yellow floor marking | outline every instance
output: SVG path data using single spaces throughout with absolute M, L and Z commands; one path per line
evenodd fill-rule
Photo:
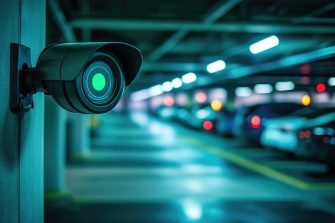
M 44 199 L 47 200 L 57 200 L 67 197 L 71 196 L 71 193 L 67 191 L 63 190 L 65 191 L 56 191 L 48 192 L 44 193 Z
M 335 189 L 335 183 L 310 183 L 296 178 L 288 175 L 281 172 L 255 162 L 251 160 L 247 159 L 232 152 L 227 151 L 221 148 L 213 146 L 210 146 L 196 139 L 190 139 L 189 137 L 185 137 L 184 140 L 204 150 L 219 156 L 233 163 L 248 169 L 276 180 L 302 190 L 312 190 L 331 189 Z

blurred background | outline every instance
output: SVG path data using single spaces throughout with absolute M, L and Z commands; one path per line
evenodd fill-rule
M 303 0 L 299 1 L 279 0 L 108 0 L 47 0 L 46 43 L 94 41 L 106 41 L 127 42 L 136 46 L 143 52 L 144 61 L 140 73 L 119 104 L 112 112 L 102 115 L 82 115 L 66 113 L 50 99 L 46 97 L 45 140 L 45 222 L 88 222 L 170 222 L 279 222 L 335 222 L 335 28 L 335 2 L 328 0 Z

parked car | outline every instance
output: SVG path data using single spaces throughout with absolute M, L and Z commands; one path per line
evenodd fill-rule
M 204 129 L 208 131 L 215 130 L 214 126 L 217 119 L 218 112 L 213 111 L 209 103 L 204 103 L 202 104 L 197 104 L 193 105 L 188 122 L 188 125 L 193 128 L 200 129 Z
M 237 113 L 234 120 L 234 136 L 236 137 L 245 139 L 249 141 L 254 142 L 258 144 L 260 141 L 261 136 L 264 129 L 264 125 L 268 119 L 285 116 L 292 112 L 297 110 L 303 108 L 304 106 L 294 103 L 265 103 L 263 104 L 259 104 L 251 106 L 245 107 L 240 108 Z
M 165 119 L 170 120 L 174 117 L 175 110 L 176 109 L 172 107 L 168 107 L 164 105 L 161 106 L 152 111 L 152 115 L 153 114 L 159 117 L 160 118 L 161 118 Z
M 187 125 L 189 121 L 191 114 L 190 109 L 188 107 L 178 106 L 176 109 L 174 120 L 175 121 L 182 124 Z
M 297 136 L 299 140 L 297 148 L 297 153 L 306 156 L 313 158 L 326 163 L 328 165 L 330 172 L 335 172 L 335 113 L 331 113 L 333 114 L 333 120 L 328 122 L 321 125 L 314 124 L 308 128 L 304 128 L 297 131 Z
M 315 110 L 313 113 L 313 109 L 309 110 L 304 109 L 291 114 L 286 117 L 268 120 L 265 124 L 265 129 L 261 137 L 261 143 L 263 146 L 272 148 L 284 151 L 293 153 L 297 153 L 298 143 L 299 139 L 297 133 L 300 129 L 307 128 L 310 126 L 316 126 L 331 120 L 334 113 L 334 109 L 329 109 Z
M 163 119 L 184 123 L 188 121 L 190 116 L 190 112 L 188 108 L 186 107 L 180 106 L 178 105 L 168 106 L 163 105 L 155 109 L 155 111 L 153 111 L 153 114 Z
M 229 137 L 233 136 L 234 130 L 234 118 L 236 114 L 236 111 L 232 109 L 228 109 L 224 108 L 222 110 L 218 112 L 218 114 L 216 124 L 216 130 L 218 134 Z

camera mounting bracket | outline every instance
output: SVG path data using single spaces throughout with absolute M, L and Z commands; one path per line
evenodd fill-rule
M 15 43 L 11 43 L 10 48 L 10 108 L 13 113 L 26 112 L 34 107 L 33 96 L 33 92 L 25 93 L 23 90 L 24 73 L 23 70 L 31 68 L 31 55 L 30 48 L 20 44 Z

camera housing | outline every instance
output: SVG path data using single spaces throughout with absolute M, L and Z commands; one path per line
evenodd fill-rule
M 109 111 L 117 104 L 121 97 L 125 87 L 132 83 L 142 64 L 142 56 L 140 51 L 135 47 L 125 43 L 117 42 L 88 42 L 86 43 L 67 43 L 51 45 L 43 50 L 38 59 L 36 67 L 30 68 L 30 58 L 25 57 L 29 54 L 29 48 L 16 44 L 12 44 L 11 48 L 13 56 L 11 66 L 12 76 L 19 76 L 18 80 L 12 80 L 14 87 L 11 97 L 17 92 L 20 99 L 13 102 L 11 107 L 14 112 L 29 107 L 25 104 L 29 103 L 28 97 L 37 92 L 43 92 L 48 95 L 51 95 L 58 104 L 65 109 L 72 112 L 83 113 L 103 113 Z

